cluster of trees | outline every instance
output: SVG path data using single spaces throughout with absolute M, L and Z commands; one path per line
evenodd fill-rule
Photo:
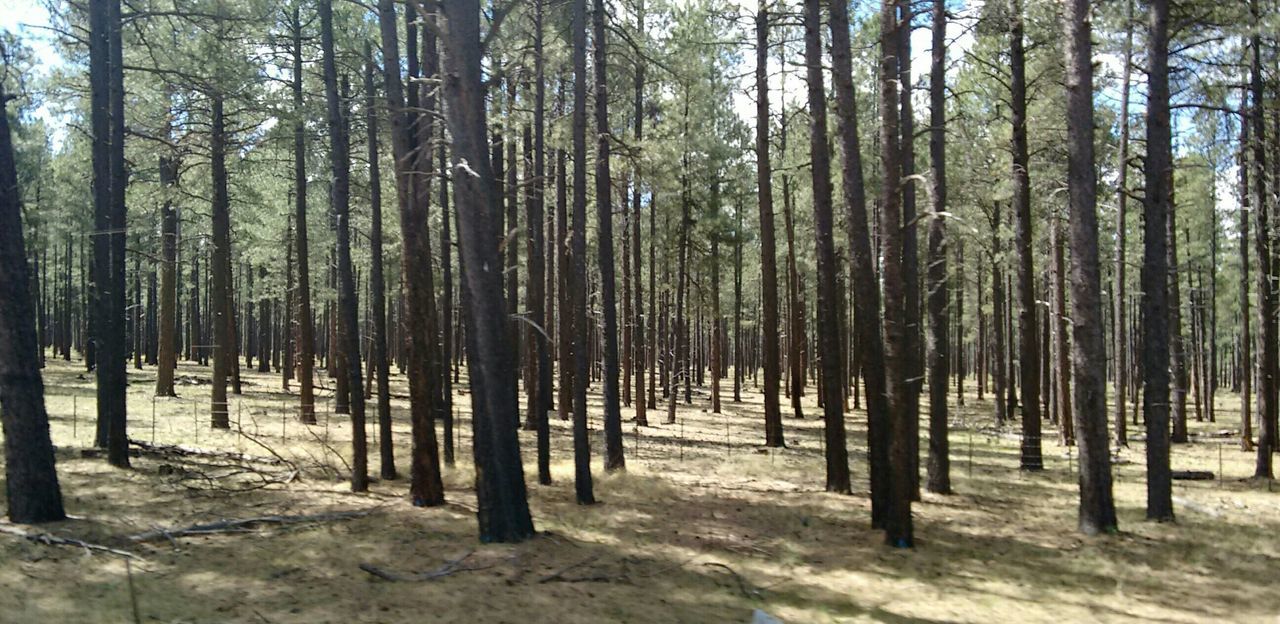
M 949 403 L 965 404 L 969 381 L 1000 423 L 1020 428 L 1022 470 L 1042 470 L 1045 422 L 1080 453 L 1080 529 L 1089 534 L 1116 530 L 1109 446 L 1128 444 L 1130 423 L 1145 422 L 1149 518 L 1172 520 L 1170 445 L 1187 441 L 1188 394 L 1197 419 L 1216 420 L 1214 394 L 1224 386 L 1243 395 L 1241 444 L 1257 451 L 1257 476 L 1271 477 L 1278 411 L 1276 297 L 1280 147 L 1275 43 L 1265 38 L 1275 3 L 1024 1 L 795 1 L 617 0 L 294 2 L 94 0 L 54 5 L 54 26 L 68 60 L 43 90 L 73 122 L 58 146 L 29 114 L 5 117 L 0 148 L 3 328 L 0 359 L 11 517 L 22 522 L 62 517 L 37 368 L 44 358 L 81 355 L 98 380 L 98 443 L 114 466 L 128 467 L 125 391 L 128 365 L 157 367 L 156 395 L 174 395 L 179 361 L 212 365 L 210 426 L 228 429 L 228 393 L 238 394 L 241 363 L 298 385 L 297 418 L 315 423 L 317 375 L 334 379 L 334 411 L 351 414 L 353 491 L 367 489 L 366 399 L 379 426 L 379 477 L 396 479 L 389 383 L 392 366 L 407 376 L 412 434 L 409 493 L 415 505 L 443 504 L 442 466 L 455 462 L 454 383 L 470 383 L 481 539 L 514 542 L 533 534 L 517 430 L 534 431 L 539 484 L 550 484 L 550 414 L 572 421 L 577 502 L 594 503 L 587 392 L 597 382 L 603 394 L 604 469 L 623 470 L 623 409 L 644 426 L 674 423 L 699 386 L 719 413 L 724 382 L 737 403 L 749 382 L 764 394 L 763 444 L 786 446 L 782 398 L 797 419 L 812 385 L 823 413 L 827 490 L 851 493 L 846 416 L 865 407 L 873 523 L 894 547 L 912 546 L 911 506 L 922 490 L 949 494 Z M 928 76 L 916 76 L 915 31 L 929 28 Z M 17 42 L 5 40 L 6 69 L 29 66 Z M 395 196 L 396 218 L 383 213 L 383 191 Z

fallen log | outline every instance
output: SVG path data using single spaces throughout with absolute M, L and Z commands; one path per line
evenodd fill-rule
M 1171 478 L 1175 480 L 1208 481 L 1213 480 L 1215 476 L 1214 472 L 1208 471 L 1176 470 L 1171 472 Z
M 349 520 L 369 515 L 371 511 L 345 511 L 306 515 L 275 515 L 236 519 L 229 519 L 207 523 L 197 524 L 181 528 L 159 528 L 130 536 L 130 541 L 143 542 L 187 536 L 248 532 L 256 527 L 264 525 L 288 525 Z

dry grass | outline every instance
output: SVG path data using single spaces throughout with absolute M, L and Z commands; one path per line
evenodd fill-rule
M 850 440 L 856 492 L 852 497 L 824 493 L 818 409 L 805 397 L 810 420 L 786 419 L 787 449 L 764 451 L 760 395 L 750 391 L 742 405 L 725 401 L 726 415 L 710 415 L 704 393 L 679 410 L 681 424 L 639 429 L 626 423 L 627 473 L 604 475 L 600 467 L 599 403 L 593 405 L 597 506 L 574 505 L 568 423 L 553 420 L 555 486 L 530 485 L 530 502 L 541 536 L 525 544 L 480 546 L 475 535 L 467 396 L 456 397 L 461 417 L 458 466 L 446 469 L 447 507 L 416 509 L 406 501 L 407 481 L 380 482 L 363 496 L 348 493 L 341 455 L 350 456 L 348 420 L 322 410 L 321 425 L 305 428 L 287 415 L 297 398 L 279 392 L 279 377 L 245 373 L 245 395 L 232 400 L 233 433 L 208 428 L 208 385 L 180 385 L 178 398 L 152 402 L 152 371 L 130 371 L 130 430 L 133 438 L 266 455 L 266 451 L 233 431 L 237 425 L 300 468 L 299 480 L 262 486 L 286 472 L 276 465 L 235 476 L 224 466 L 146 455 L 134 458 L 134 470 L 121 472 L 79 452 L 92 442 L 93 385 L 78 366 L 51 361 L 45 377 L 63 490 L 72 519 L 42 530 L 134 551 L 146 560 L 131 567 L 142 622 L 389 622 L 430 620 L 503 622 L 746 621 L 757 607 L 790 622 L 865 621 L 1266 621 L 1280 614 L 1275 573 L 1280 567 L 1280 494 L 1251 479 L 1253 454 L 1240 453 L 1234 440 L 1201 435 L 1174 450 L 1174 468 L 1217 470 L 1221 448 L 1223 481 L 1175 483 L 1175 495 L 1200 511 L 1179 504 L 1178 524 L 1144 522 L 1145 488 L 1141 442 L 1121 452 L 1115 477 L 1122 533 L 1090 540 L 1074 532 L 1076 500 L 1072 461 L 1046 429 L 1046 472 L 1026 475 L 1017 470 L 1017 437 L 993 429 L 990 404 L 971 395 L 952 423 L 954 496 L 927 495 L 915 508 L 918 548 L 910 552 L 889 550 L 868 526 L 864 419 L 860 411 L 851 417 Z M 0 622 L 121 622 L 133 619 L 124 560 L 0 536 Z M 126 539 L 137 532 L 225 518 L 332 511 L 374 510 L 364 518 L 138 544 Z M 359 569 L 362 562 L 403 575 L 436 570 L 469 553 L 452 574 L 420 582 L 388 582 Z M 1238 427 L 1235 398 L 1222 393 L 1219 424 L 1194 423 L 1198 435 Z M 405 402 L 393 401 L 400 469 L 407 469 L 408 427 Z M 207 379 L 209 370 L 183 365 L 179 373 Z M 521 433 L 531 471 L 533 438 Z M 405 395 L 404 378 L 395 376 L 392 394 Z

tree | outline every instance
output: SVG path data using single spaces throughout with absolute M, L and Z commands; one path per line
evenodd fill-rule
M 598 238 L 597 243 L 599 269 L 601 284 L 600 290 L 603 308 L 603 333 L 604 381 L 603 385 L 604 413 L 603 417 L 606 444 L 605 467 L 609 471 L 625 469 L 619 399 L 618 325 L 615 286 L 610 167 L 610 144 L 612 133 L 608 121 L 607 55 L 604 0 L 594 0 L 592 14 L 595 87 L 595 115 L 597 142 L 595 176 Z
M 1130 373 L 1128 359 L 1127 319 L 1128 303 L 1126 296 L 1127 213 L 1129 194 L 1128 184 L 1130 124 L 1129 120 L 1130 88 L 1132 65 L 1133 29 L 1133 0 L 1126 0 L 1125 35 L 1121 89 L 1119 148 L 1117 159 L 1117 195 L 1115 257 L 1115 266 L 1113 279 L 1114 301 L 1114 343 L 1115 365 L 1114 370 L 1116 391 L 1114 420 L 1116 429 L 1115 438 L 1117 445 L 1128 446 L 1126 411 L 1126 398 Z
M 532 187 L 527 206 L 529 248 L 527 300 L 528 311 L 537 327 L 531 334 L 530 344 L 534 354 L 536 383 L 528 394 L 529 419 L 534 422 L 537 440 L 538 479 L 540 484 L 547 485 L 551 484 L 550 459 L 550 438 L 548 415 L 551 406 L 552 374 L 548 334 L 552 317 L 548 304 L 546 270 L 544 261 L 545 235 L 544 221 L 545 195 L 545 61 L 543 37 L 545 0 L 536 0 L 534 26 L 535 95 L 532 131 L 533 153 Z M 441 252 L 447 254 L 447 247 Z
M 365 400 L 362 388 L 361 354 L 356 293 L 351 257 L 349 204 L 350 196 L 350 153 L 348 132 L 345 126 L 346 104 L 339 96 L 336 57 L 334 47 L 332 0 L 320 0 L 319 5 L 324 76 L 333 184 L 331 196 L 337 232 L 337 256 L 339 291 L 340 341 L 339 349 L 344 353 L 345 368 L 350 390 L 350 411 L 353 434 L 353 446 L 351 486 L 353 491 L 362 492 L 368 489 L 367 466 L 367 449 L 365 423 Z
M 379 22 L 382 46 L 385 95 L 389 111 L 393 153 L 396 164 L 396 181 L 403 251 L 401 281 L 406 302 L 403 320 L 409 343 L 408 356 L 410 400 L 413 446 L 410 493 L 413 504 L 420 506 L 438 506 L 445 502 L 431 404 L 427 364 L 430 353 L 427 312 L 430 308 L 430 294 L 423 283 L 429 266 L 429 254 L 424 240 L 426 215 L 425 205 L 420 201 L 411 178 L 410 119 L 412 113 L 406 109 L 403 83 L 399 72 L 400 58 L 395 8 L 392 0 L 379 0 Z
M 124 266 L 126 215 L 125 194 L 123 78 L 120 9 L 120 0 L 98 0 L 89 6 L 91 116 L 93 132 L 93 196 L 95 220 L 93 288 L 95 309 L 93 331 L 96 348 L 97 410 L 98 420 L 96 445 L 108 449 L 108 463 L 118 467 L 129 467 L 126 433 L 125 273 Z
M 1147 151 L 1145 163 L 1144 230 L 1144 250 L 1141 274 L 1143 323 L 1143 412 L 1146 423 L 1147 495 L 1147 519 L 1160 521 L 1174 520 L 1171 489 L 1169 413 L 1169 343 L 1167 287 L 1167 222 L 1172 180 L 1171 132 L 1169 114 L 1168 57 L 1169 0 L 1152 0 L 1149 4 L 1147 54 L 1148 64 Z
M 384 289 L 382 212 L 381 207 L 381 180 L 378 157 L 378 121 L 374 82 L 374 70 L 370 46 L 366 42 L 363 84 L 366 96 L 365 105 L 367 132 L 367 154 L 369 166 L 369 185 L 371 212 L 370 235 L 370 252 L 371 256 L 369 297 L 373 324 L 370 376 L 376 376 L 377 408 L 379 433 L 380 477 L 387 480 L 397 478 L 394 457 L 393 433 L 390 408 L 389 369 L 386 328 L 387 320 Z
M 504 319 L 501 276 L 487 268 L 498 266 L 498 249 L 491 244 L 499 235 L 491 216 L 497 213 L 501 200 L 492 185 L 492 170 L 485 152 L 486 110 L 481 74 L 480 2 L 461 0 L 444 4 L 443 85 L 447 101 L 446 114 L 451 138 L 457 218 L 462 256 L 462 279 L 466 297 L 467 345 L 470 364 L 478 518 L 482 542 L 518 542 L 533 536 L 534 529 L 528 506 L 516 429 L 519 410 L 515 394 L 508 391 L 515 380 L 515 354 Z M 580 29 L 585 27 L 581 6 L 575 11 Z
M 39 363 L 35 312 L 31 300 L 26 248 L 23 237 L 22 206 L 7 107 L 9 98 L 4 85 L 4 76 L 0 76 L 0 422 L 3 426 L 7 509 L 10 521 L 21 524 L 57 521 L 65 518 L 44 400 L 44 389 Z
M 930 326 L 929 345 L 929 385 L 930 395 L 928 473 L 927 488 L 930 492 L 945 494 L 950 493 L 947 394 L 950 358 L 949 316 L 948 309 L 949 289 L 945 214 L 946 210 L 946 111 L 945 107 L 946 51 L 946 13 L 945 0 L 934 0 L 932 11 L 932 38 L 930 92 L 930 165 L 932 177 L 931 214 L 928 236 L 928 302 Z
M 312 318 L 309 249 L 307 222 L 306 133 L 303 105 L 302 23 L 298 7 L 295 3 L 292 13 L 291 27 L 292 41 L 292 79 L 294 178 L 295 242 L 298 261 L 298 279 L 296 295 L 298 320 L 297 341 L 297 355 L 299 390 L 299 419 L 306 424 L 316 423 L 314 387 L 315 339 Z
M 756 22 L 756 151 L 758 200 L 761 250 L 762 352 L 764 382 L 763 395 L 765 422 L 765 444 L 768 448 L 785 446 L 778 395 L 781 375 L 778 330 L 779 325 L 774 215 L 769 133 L 768 52 L 769 17 L 766 0 L 759 0 Z
M 1041 449 L 1039 343 L 1033 257 L 1033 230 L 1031 210 L 1029 163 L 1027 136 L 1027 94 L 1022 0 L 1012 0 L 1010 22 L 1010 86 L 1013 168 L 1013 209 L 1016 226 L 1016 242 L 1018 262 L 1017 288 L 1019 308 L 1019 380 L 1021 384 L 1022 437 L 1020 466 L 1022 470 L 1035 471 L 1044 469 Z
M 909 342 L 906 336 L 905 317 L 906 296 L 902 271 L 903 259 L 900 196 L 902 182 L 899 146 L 898 99 L 899 55 L 898 8 L 906 0 L 882 0 L 880 16 L 880 60 L 879 75 L 881 131 L 880 151 L 883 174 L 879 230 L 883 262 L 882 275 L 884 298 L 883 334 L 885 345 L 885 383 L 888 406 L 889 485 L 884 520 L 886 543 L 894 547 L 909 548 L 913 546 L 913 529 L 910 509 L 913 489 L 912 430 L 909 421 Z
M 1104 376 L 1106 355 L 1102 307 L 1096 207 L 1097 187 L 1094 148 L 1093 81 L 1090 4 L 1089 0 L 1071 0 L 1065 4 L 1065 50 L 1067 73 L 1068 181 L 1071 263 L 1072 372 L 1074 377 L 1074 416 L 1080 451 L 1080 491 L 1079 530 L 1088 535 L 1117 531 L 1117 519 L 1113 500 Z
M 832 196 L 829 146 L 827 134 L 826 99 L 823 78 L 820 0 L 806 0 L 804 6 L 805 55 L 811 125 L 810 140 L 811 170 L 814 195 L 815 244 L 818 267 L 818 345 L 822 379 L 827 490 L 840 493 L 851 493 L 842 398 L 843 356 L 841 352 L 841 312 L 833 236 Z
M 586 208 L 586 93 L 587 83 L 586 60 L 586 0 L 573 0 L 571 26 L 574 86 L 573 91 L 572 135 L 573 155 L 573 217 L 571 241 L 572 280 L 569 289 L 572 300 L 574 337 L 573 346 L 574 365 L 573 382 L 573 428 L 575 467 L 575 492 L 578 504 L 591 504 L 595 503 L 590 468 L 590 442 L 587 428 L 586 397 L 589 380 L 589 335 L 587 320 Z

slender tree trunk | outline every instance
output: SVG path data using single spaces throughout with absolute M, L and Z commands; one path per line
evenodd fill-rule
M 400 60 L 395 9 L 392 0 L 379 0 L 379 6 L 386 98 L 390 116 L 393 153 L 396 164 L 396 182 L 401 225 L 402 251 L 401 284 L 406 303 L 402 323 L 409 338 L 408 364 L 413 447 L 411 470 L 411 499 L 415 506 L 435 506 L 444 504 L 444 492 L 440 472 L 435 429 L 431 412 L 430 389 L 426 369 L 430 348 L 428 340 L 427 313 L 430 299 L 423 283 L 424 274 L 429 270 L 429 262 L 424 263 L 425 205 L 418 201 L 411 178 L 410 117 L 413 113 L 406 110 L 403 84 L 399 70 Z M 484 522 L 485 512 L 481 512 L 483 536 Z M 476 421 L 481 417 L 477 409 Z
M 817 284 L 818 345 L 821 373 L 824 423 L 827 492 L 851 493 L 843 407 L 843 358 L 841 344 L 842 317 L 833 236 L 832 191 L 829 143 L 827 133 L 827 105 L 823 76 L 820 0 L 806 0 L 804 6 L 805 55 L 810 120 L 810 146 L 815 232 L 815 252 L 818 267 Z
M 945 143 L 946 139 L 945 83 L 946 75 L 946 13 L 945 0 L 934 0 L 932 10 L 932 40 L 930 86 L 930 165 L 932 177 L 931 214 L 928 236 L 928 301 L 930 326 L 929 373 L 930 408 L 929 417 L 929 443 L 927 467 L 927 489 L 931 492 L 945 494 L 950 493 L 948 422 L 947 402 L 950 355 L 949 285 L 947 262 L 948 246 L 945 217 L 947 196 Z
M 1147 152 L 1145 163 L 1144 254 L 1141 276 L 1142 295 L 1143 359 L 1143 411 L 1147 433 L 1147 519 L 1172 522 L 1174 516 L 1171 491 L 1169 415 L 1169 337 L 1167 227 L 1172 181 L 1172 159 L 1168 75 L 1168 38 L 1169 0 L 1151 0 L 1149 6 L 1148 61 Z
M 647 357 L 645 332 L 645 318 L 643 312 L 642 264 L 641 235 L 641 181 L 640 160 L 636 159 L 633 173 L 631 233 L 632 266 L 634 271 L 633 338 L 633 353 L 631 357 L 635 378 L 635 421 L 638 426 L 648 426 L 647 409 L 652 401 L 652 396 L 647 402 L 644 390 L 645 369 Z M 644 94 L 646 61 L 638 59 L 634 66 L 634 111 L 633 116 L 635 145 L 640 145 L 643 140 Z M 644 0 L 637 0 L 636 8 L 637 22 L 636 36 L 643 40 L 645 32 L 645 9 Z M 651 289 L 648 296 L 654 297 Z
M 1020 468 L 1029 471 L 1042 470 L 1040 406 L 1039 335 L 1037 331 L 1037 310 L 1034 284 L 1033 247 L 1034 240 L 1030 196 L 1029 162 L 1027 140 L 1026 82 L 1022 0 L 1013 0 L 1010 35 L 1011 102 L 1013 169 L 1013 205 L 1018 261 L 1018 275 L 1017 288 L 1019 308 L 1019 381 L 1021 385 L 1022 438 Z
M 592 14 L 595 87 L 595 118 L 597 139 L 595 175 L 596 190 L 598 263 L 601 282 L 600 290 L 603 309 L 603 345 L 604 349 L 603 418 L 606 445 L 605 468 L 610 471 L 625 469 L 619 396 L 618 330 L 613 242 L 612 195 L 610 173 L 610 143 L 611 131 L 608 119 L 606 21 L 605 0 L 594 0 Z
M 390 408 L 389 365 L 387 350 L 387 319 L 385 301 L 385 282 L 383 262 L 383 243 L 381 193 L 381 179 L 379 163 L 378 134 L 379 129 L 374 81 L 374 69 L 372 60 L 368 60 L 365 65 L 363 78 L 366 97 L 367 157 L 369 165 L 369 182 L 371 213 L 370 236 L 370 253 L 371 257 L 369 297 L 373 316 L 372 357 L 370 363 L 370 376 L 376 376 L 377 392 L 376 400 L 379 432 L 380 478 L 388 480 L 397 478 L 394 457 L 393 433 Z M 366 43 L 365 53 L 366 59 L 372 59 L 371 51 Z
M 1171 393 L 1172 443 L 1188 443 L 1187 420 L 1187 403 L 1188 377 L 1186 359 L 1186 344 L 1182 330 L 1182 321 L 1180 275 L 1177 246 L 1176 203 L 1173 199 L 1173 183 L 1170 184 L 1170 198 L 1166 223 L 1168 240 L 1166 249 L 1168 256 L 1168 293 L 1171 369 Z
M 1115 385 L 1116 391 L 1114 419 L 1116 429 L 1115 440 L 1118 446 L 1128 446 L 1127 422 L 1125 416 L 1126 396 L 1130 374 L 1126 316 L 1128 302 L 1126 298 L 1127 242 L 1128 172 L 1130 127 L 1129 118 L 1130 87 L 1132 66 L 1133 28 L 1133 0 L 1126 0 L 1125 39 L 1123 55 L 1124 64 L 1121 91 L 1119 153 L 1117 163 L 1117 206 L 1115 230 L 1116 234 L 1114 258 L 1115 264 L 1113 283 L 1114 309 L 1114 327 Z
M 574 79 L 572 129 L 573 161 L 573 202 L 574 206 L 571 257 L 573 268 L 572 294 L 574 322 L 573 429 L 575 464 L 575 491 L 578 504 L 586 505 L 595 503 L 590 465 L 590 445 L 586 399 L 590 370 L 590 332 L 588 327 L 586 241 L 586 127 L 587 123 L 586 96 L 588 76 L 586 66 L 586 0 L 572 0 L 572 58 Z
M 763 395 L 765 422 L 765 444 L 768 448 L 785 446 L 778 395 L 781 374 L 780 370 L 779 325 L 774 214 L 769 132 L 770 123 L 767 62 L 768 56 L 769 15 L 766 0 L 759 0 L 756 22 L 756 149 L 758 200 L 761 250 L 762 348 L 764 384 Z M 651 251 L 650 268 L 650 284 L 653 288 L 653 260 Z
M 1257 413 L 1259 425 L 1255 478 L 1273 478 L 1272 454 L 1276 447 L 1275 418 L 1278 410 L 1276 393 L 1277 359 L 1276 295 L 1271 283 L 1273 273 L 1271 210 L 1269 206 L 1266 183 L 1266 130 L 1263 110 L 1264 100 L 1260 36 L 1255 32 L 1251 38 L 1251 104 L 1249 109 L 1253 157 L 1250 163 L 1253 169 L 1254 199 L 1253 204 L 1256 208 L 1254 245 L 1257 258 L 1258 310 L 1257 322 L 1259 328 L 1256 371 L 1257 375 Z M 1251 7 L 1255 20 L 1261 19 L 1257 0 L 1251 0 Z
M 1053 270 L 1052 275 L 1052 298 L 1053 312 L 1048 316 L 1053 339 L 1052 351 L 1053 363 L 1049 376 L 1057 402 L 1056 413 L 1063 445 L 1072 446 L 1076 443 L 1073 419 L 1070 360 L 1068 349 L 1068 323 L 1066 293 L 1065 245 L 1062 221 L 1055 212 L 1050 225 Z M 1090 365 L 1105 368 L 1105 346 L 1102 360 L 1091 361 Z M 1099 314 L 1097 322 L 1102 323 L 1103 316 Z M 1068 29 L 1073 26 L 1068 22 Z
M 159 396 L 175 396 L 174 377 L 177 361 L 177 281 L 176 277 L 177 261 L 177 233 L 178 219 L 172 196 L 176 192 L 178 165 L 176 155 L 160 157 L 159 169 L 161 185 L 167 194 L 161 207 L 161 226 L 162 246 L 159 320 L 158 335 L 159 340 L 157 378 L 155 394 Z
M 350 239 L 349 208 L 350 185 L 349 178 L 350 154 L 345 118 L 348 114 L 345 102 L 340 99 L 334 47 L 331 0 L 321 0 L 318 5 L 321 22 L 323 65 L 333 182 L 331 196 L 337 234 L 338 312 L 340 316 L 338 349 L 344 365 L 350 397 L 349 404 L 353 434 L 352 442 L 353 446 L 351 486 L 353 492 L 362 492 L 368 489 L 365 414 L 365 399 L 362 390 L 362 375 L 356 289 L 353 276 Z
M 1240 152 L 1238 157 L 1240 181 L 1239 241 L 1240 259 L 1240 307 L 1239 316 L 1240 328 L 1238 369 L 1241 410 L 1241 449 L 1246 452 L 1254 450 L 1252 432 L 1251 401 L 1252 368 L 1253 364 L 1252 350 L 1252 337 L 1250 331 L 1251 314 L 1250 309 L 1249 244 L 1251 195 L 1249 180 L 1248 152 L 1250 139 L 1249 120 L 1246 114 L 1241 120 L 1240 133 Z M 1242 93 L 1242 101 L 1248 94 Z
M 311 296 L 309 247 L 307 217 L 306 136 L 303 102 L 302 22 L 296 4 L 292 16 L 292 35 L 293 71 L 292 79 L 294 150 L 294 191 L 296 231 L 295 240 L 298 265 L 298 283 L 296 292 L 298 320 L 297 360 L 300 391 L 299 418 L 305 424 L 316 423 L 314 386 L 315 340 Z
M 234 351 L 235 335 L 231 318 L 230 232 L 229 199 L 227 192 L 226 144 L 223 94 L 218 90 L 210 94 L 213 121 L 211 140 L 211 169 L 213 190 L 212 205 L 212 220 L 213 250 L 210 262 L 211 284 L 209 295 L 213 342 L 213 371 L 211 409 L 211 422 L 213 428 L 230 429 L 227 398 L 227 381 L 235 356 Z
M 550 282 L 546 277 L 547 269 L 544 263 L 545 231 L 544 223 L 545 193 L 545 81 L 543 41 L 544 0 L 535 0 L 534 54 L 535 64 L 535 94 L 532 135 L 533 147 L 532 188 L 528 204 L 527 221 L 529 232 L 529 283 L 526 289 L 529 311 L 535 324 L 546 331 L 536 330 L 530 333 L 530 346 L 534 353 L 536 383 L 529 394 L 529 409 L 536 433 L 538 477 L 539 484 L 550 485 L 552 481 L 550 469 L 550 444 L 548 414 L 551 407 L 552 378 L 549 331 L 552 319 L 546 287 Z

